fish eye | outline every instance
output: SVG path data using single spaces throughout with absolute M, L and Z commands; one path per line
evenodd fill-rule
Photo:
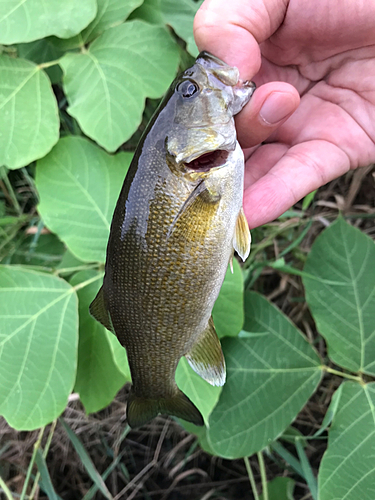
M 179 84 L 177 89 L 180 94 L 185 98 L 189 98 L 191 97 L 199 91 L 199 86 L 194 82 L 190 80 L 184 80 Z

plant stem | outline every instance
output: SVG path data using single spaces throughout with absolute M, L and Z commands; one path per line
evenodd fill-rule
M 38 67 L 42 69 L 47 68 L 52 66 L 57 65 L 60 63 L 61 58 L 55 60 L 39 64 Z
M 4 191 L 4 187 L 6 188 L 8 196 L 9 196 L 12 201 L 14 207 L 18 214 L 22 214 L 22 211 L 18 201 L 15 193 L 7 175 L 5 175 L 2 180 L 1 182 L 1 186 Z M 5 190 L 4 193 L 6 195 Z
M 262 486 L 262 490 L 263 500 L 267 500 L 269 499 L 268 494 L 268 488 L 266 472 L 265 466 L 264 459 L 262 452 L 258 452 L 257 455 L 260 468 Z
M 89 270 L 94 269 L 98 267 L 98 264 L 96 263 L 92 264 L 86 264 L 79 266 L 64 268 L 60 268 L 55 270 L 54 274 L 57 275 L 63 274 L 72 272 L 71 273 L 83 270 Z
M 339 371 L 331 368 L 327 366 L 323 366 L 322 369 L 328 373 L 334 374 L 351 380 L 354 380 L 358 382 L 363 383 L 363 380 L 360 376 L 356 376 Z
M 33 452 L 32 457 L 29 464 L 25 480 L 22 490 L 20 498 L 20 500 L 24 500 L 25 498 L 26 492 L 31 475 L 32 470 L 35 460 L 37 452 L 40 446 L 43 435 L 45 428 L 46 427 L 42 427 L 39 432 L 38 437 L 35 443 L 34 444 L 34 448 Z
M 53 436 L 56 427 L 57 421 L 58 420 L 56 420 L 52 422 L 50 430 L 47 439 L 46 445 L 43 452 L 43 457 L 46 458 Z M 32 500 L 36 492 L 38 485 L 40 476 L 40 472 L 38 472 L 35 478 L 34 484 L 30 494 L 28 498 Z
M 255 479 L 252 471 L 250 463 L 248 457 L 244 457 L 244 460 L 249 479 L 251 486 L 254 498 L 254 500 L 259 500 L 259 496 L 257 491 Z
M 93 282 L 97 281 L 99 279 L 103 278 L 104 273 L 100 273 L 100 274 L 80 283 L 73 287 L 75 291 L 76 291 L 83 288 L 87 286 Z

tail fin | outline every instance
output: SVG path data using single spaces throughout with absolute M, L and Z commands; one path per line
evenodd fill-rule
M 143 425 L 155 417 L 160 413 L 165 414 L 172 415 L 185 420 L 199 426 L 204 426 L 204 421 L 202 415 L 198 409 L 182 391 L 179 390 L 174 396 L 169 398 L 151 399 L 139 397 L 133 394 L 130 395 L 127 406 L 127 419 L 128 423 L 131 428 L 137 427 Z

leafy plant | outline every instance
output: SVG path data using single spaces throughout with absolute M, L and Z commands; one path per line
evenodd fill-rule
M 160 98 L 176 74 L 197 52 L 192 36 L 192 21 L 199 4 L 189 0 L 178 5 L 171 0 L 94 1 L 74 2 L 51 2 L 41 16 L 38 2 L 30 0 L 13 9 L 8 1 L 0 7 L 0 110 L 0 144 L 1 186 L 5 196 L 0 202 L 0 336 L 0 412 L 15 429 L 30 430 L 46 426 L 61 414 L 72 390 L 78 393 L 87 412 L 95 412 L 108 405 L 130 376 L 126 354 L 114 336 L 91 318 L 87 307 L 100 286 L 112 212 L 133 154 L 128 151 L 115 152 L 126 141 L 125 149 L 133 149 L 132 136 L 144 127 L 141 114 L 149 115 L 155 105 L 146 99 Z M 233 275 L 229 270 L 213 313 L 227 363 L 227 382 L 223 389 L 210 386 L 193 372 L 184 358 L 176 372 L 177 383 L 201 410 L 207 425 L 201 429 L 182 422 L 188 431 L 196 433 L 202 448 L 224 458 L 245 458 L 257 452 L 261 471 L 264 452 L 271 457 L 281 456 L 307 483 L 313 497 L 373 500 L 374 471 L 371 457 L 375 444 L 375 392 L 373 378 L 375 374 L 375 243 L 340 217 L 315 240 L 302 271 L 284 262 L 283 258 L 297 247 L 311 225 L 309 221 L 299 239 L 290 242 L 277 261 L 255 262 L 256 248 L 243 272 L 235 260 Z M 285 273 L 302 275 L 306 293 L 306 301 L 329 351 L 323 360 L 305 335 L 278 309 L 263 296 L 247 290 L 267 263 Z M 320 467 L 317 486 L 304 450 L 307 442 L 289 427 L 328 372 L 346 379 L 337 389 L 318 436 L 329 427 L 328 446 Z M 263 498 L 293 498 L 293 481 L 282 477 L 268 484 L 262 472 Z M 44 456 L 36 446 L 35 457 L 44 490 L 53 492 Z M 108 493 L 78 441 L 73 441 L 98 488 Z M 12 186 L 17 181 L 26 184 L 28 195 L 20 202 Z M 295 446 L 296 457 L 281 444 L 288 431 Z M 248 468 L 255 498 L 259 498 L 251 472 Z M 267 241 L 272 242 L 276 234 L 271 232 Z M 182 49 L 182 41 L 186 41 L 188 53 Z M 39 200 L 37 215 L 34 210 L 37 196 Z M 53 234 L 44 234 L 44 224 Z

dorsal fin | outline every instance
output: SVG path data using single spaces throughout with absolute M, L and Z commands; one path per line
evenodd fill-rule
M 105 305 L 103 285 L 98 292 L 95 298 L 89 307 L 89 311 L 92 316 L 108 330 L 115 334 L 109 313 Z

